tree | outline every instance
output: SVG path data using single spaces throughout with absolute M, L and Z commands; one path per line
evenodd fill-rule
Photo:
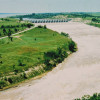
M 12 30 L 11 32 L 10 28 L 8 32 L 8 37 L 10 38 Z
M 76 46 L 75 48 L 76 45 L 74 41 L 71 41 L 69 44 L 69 50 L 73 52 L 77 51 L 76 50 Z
M 18 31 L 16 27 L 15 29 L 14 29 L 16 33 Z
M 3 30 L 4 35 L 6 35 L 7 32 L 5 28 Z
M 6 26 L 2 25 L 1 28 L 4 28 Z
M 1 89 L 6 86 L 8 85 L 6 81 L 0 80 L 0 89 Z
M 13 37 L 11 37 L 11 34 L 12 32 L 9 28 L 8 34 L 8 38 L 12 41 L 13 41 Z
M 0 32 L 0 37 L 2 35 Z
M 96 18 L 92 18 L 92 21 L 96 22 L 98 20 Z
M 44 25 L 44 29 L 47 29 L 46 25 Z
M 27 26 L 29 28 L 34 25 L 30 23 L 28 23 Z
M 23 19 L 21 16 L 19 19 L 20 22 L 24 20 Z

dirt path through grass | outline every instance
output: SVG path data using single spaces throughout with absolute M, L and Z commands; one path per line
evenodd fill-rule
M 67 23 L 52 23 L 46 24 L 48 28 L 52 29 L 59 32 L 63 32 L 62 31 L 70 34 L 70 35 L 73 39 L 78 45 L 78 49 L 80 49 L 75 53 L 71 55 L 61 64 L 60 64 L 54 69 L 45 76 L 43 78 L 36 80 L 35 81 L 31 79 L 28 83 L 24 83 L 15 88 L 13 88 L 0 92 L 0 100 L 72 100 L 75 98 L 77 98 L 82 96 L 85 94 L 90 94 L 90 95 L 96 92 L 99 92 L 100 94 L 100 29 L 92 26 L 87 25 L 82 23 L 74 22 L 69 22 Z
M 32 28 L 28 28 L 22 31 L 12 34 L 12 36 L 25 32 L 34 28 L 35 27 L 30 27 Z M 0 39 L 3 39 L 9 37 L 7 36 L 3 36 L 5 37 L 1 37 Z

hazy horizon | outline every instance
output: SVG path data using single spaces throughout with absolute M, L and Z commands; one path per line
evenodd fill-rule
M 55 12 L 53 13 L 58 12 L 100 12 L 100 8 L 99 3 L 100 5 L 100 0 L 41 0 L 43 1 L 39 0 L 0 0 L 0 13 L 46 13 L 50 12 L 48 13 Z

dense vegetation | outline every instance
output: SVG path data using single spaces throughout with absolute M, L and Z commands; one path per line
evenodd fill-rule
M 91 25 L 97 27 L 99 27 L 100 29 L 100 18 L 99 18 L 93 17 L 95 18 L 92 18 L 90 22 L 86 24 Z
M 100 23 L 100 19 L 98 18 L 92 18 L 92 21 L 98 23 Z
M 31 13 L 33 14 L 23 15 L 19 15 L 10 17 L 13 18 L 30 18 L 39 19 L 52 18 L 54 16 L 61 15 L 65 15 L 62 13 Z
M 95 93 L 95 94 L 92 95 L 94 96 L 86 95 L 84 96 L 80 99 L 74 99 L 77 100 L 100 100 L 100 92 L 99 94 Z
M 100 29 L 100 23 L 96 23 L 90 22 L 92 23 L 88 23 L 88 25 L 93 25 L 91 26 L 99 27 Z
M 49 29 L 48 30 L 46 26 L 39 26 L 33 29 L 15 36 L 13 36 L 13 41 L 10 41 L 9 38 L 1 39 L 0 42 L 0 89 L 4 88 L 5 87 L 10 86 L 14 84 L 38 75 L 50 70 L 54 67 L 59 63 L 63 61 L 69 54 L 76 51 L 77 49 L 76 45 L 69 36 L 61 35 L 56 32 Z
M 29 27 L 33 26 L 33 24 L 24 22 L 22 22 L 16 19 L 6 18 L 1 18 L 0 21 L 0 37 L 8 36 L 12 34 L 16 33 L 23 30 L 27 28 L 31 28 Z
M 97 17 L 95 18 L 100 18 L 100 12 L 97 13 L 93 12 L 69 12 L 71 13 L 66 12 L 64 13 L 34 13 L 26 15 L 20 15 L 10 17 L 12 18 L 30 18 L 41 19 L 50 18 L 48 19 L 53 18 L 55 18 L 53 17 L 58 18 L 54 16 L 57 16 L 62 15 L 62 19 L 65 18 L 63 16 L 67 16 L 67 18 L 85 18 L 86 19 L 93 18 Z

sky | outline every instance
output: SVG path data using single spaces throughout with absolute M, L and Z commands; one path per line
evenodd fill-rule
M 100 0 L 0 0 L 0 13 L 39 13 L 54 12 L 100 12 Z

